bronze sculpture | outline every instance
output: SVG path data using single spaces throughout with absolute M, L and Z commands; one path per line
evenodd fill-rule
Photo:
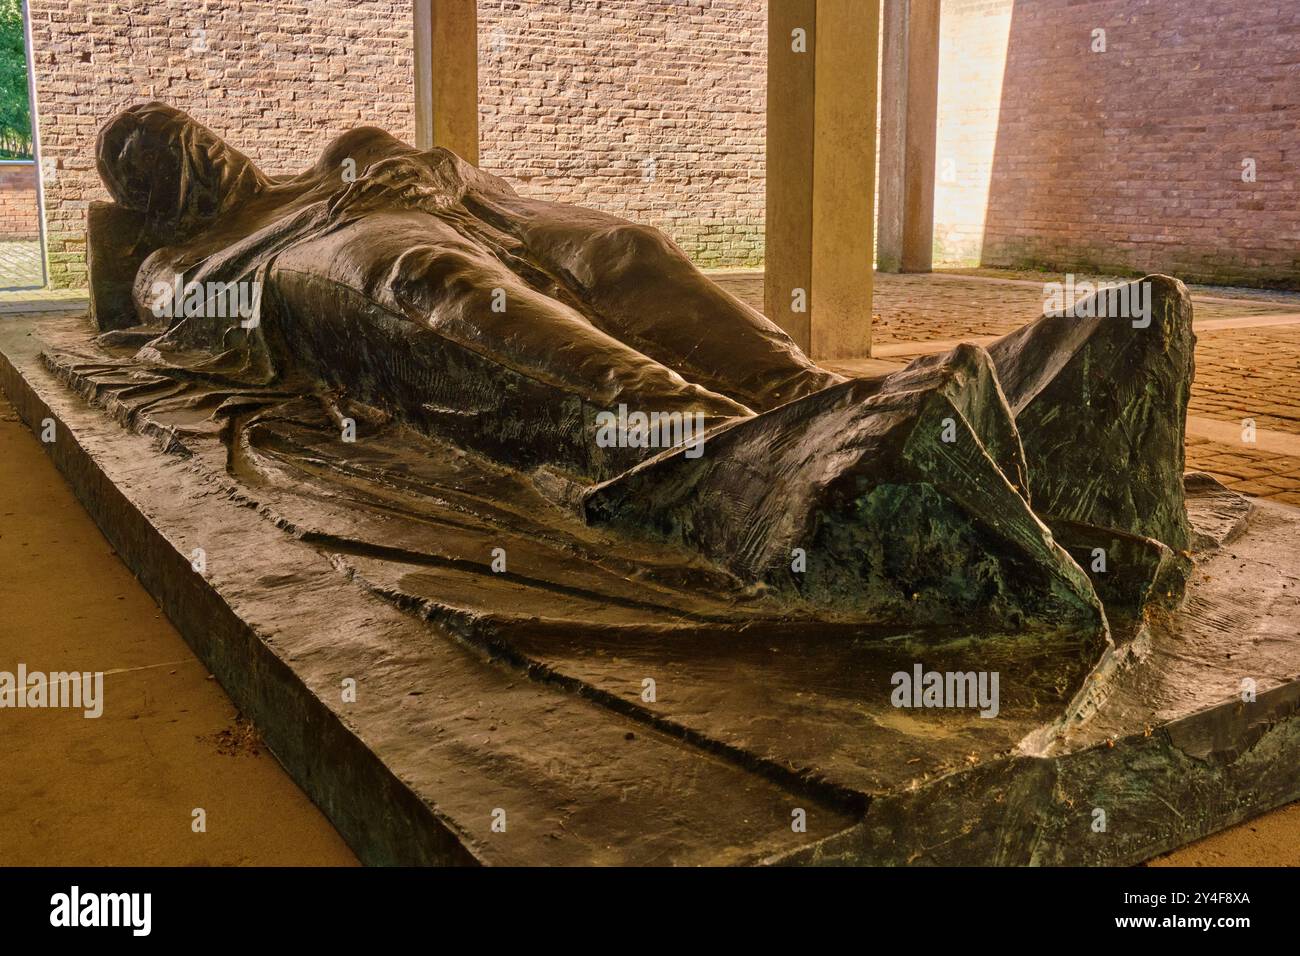
M 189 116 L 162 103 L 131 107 L 104 125 L 98 144 L 99 171 L 116 204 L 91 215 L 91 256 L 94 315 L 104 346 L 132 351 L 131 369 L 233 394 L 314 395 L 332 409 L 332 421 L 361 419 L 411 428 L 523 475 L 558 507 L 634 541 L 651 539 L 760 591 L 777 613 L 897 623 L 978 620 L 991 628 L 1017 630 L 1034 623 L 1105 631 L 1103 603 L 1130 611 L 1180 588 L 1189 544 L 1182 485 L 1183 426 L 1192 373 L 1191 307 L 1181 282 L 1149 276 L 1154 320 L 1142 327 L 1119 316 L 1046 316 L 985 349 L 969 344 L 879 378 L 850 380 L 816 366 L 777 326 L 715 286 L 658 231 L 581 207 L 530 200 L 446 150 L 417 151 L 378 129 L 358 128 L 334 140 L 313 167 L 295 178 L 272 178 Z M 702 422 L 694 441 L 596 440 L 616 409 L 621 418 Z M 211 291 L 253 287 L 244 309 L 218 308 Z M 1125 561 L 1123 575 L 1088 566 L 1098 548 Z M 193 309 L 179 301 L 196 288 Z

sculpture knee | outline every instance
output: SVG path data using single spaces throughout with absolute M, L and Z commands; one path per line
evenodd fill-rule
M 677 260 L 685 257 L 670 238 L 654 227 L 630 222 L 620 222 L 602 233 L 599 239 L 592 247 L 599 259 L 591 264 L 600 272 L 618 274 L 631 270 L 657 266 L 668 260 Z
M 498 276 L 495 262 L 468 250 L 442 246 L 418 246 L 404 252 L 396 261 L 390 273 L 389 282 L 394 296 L 405 312 L 424 321 L 435 320 L 440 312 L 474 306 L 481 301 L 484 308 L 489 307 L 494 290 L 505 286 L 510 276 Z

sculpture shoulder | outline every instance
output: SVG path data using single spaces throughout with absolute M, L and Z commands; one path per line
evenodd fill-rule
M 517 194 L 507 181 L 472 164 L 451 150 L 436 146 L 420 155 L 436 177 L 443 182 L 459 184 L 462 192 L 466 190 L 485 196 L 500 196 L 515 197 Z
M 312 171 L 316 173 L 335 174 L 345 162 L 352 161 L 358 174 L 374 162 L 393 157 L 415 154 L 416 150 L 386 131 L 376 127 L 359 127 L 336 136 L 325 148 Z
M 426 151 L 420 151 L 382 129 L 375 127 L 357 127 L 338 136 L 326 147 L 318 161 L 305 175 L 313 178 L 327 176 L 334 179 L 345 164 L 349 164 L 354 175 L 360 177 L 374 164 L 385 160 L 407 158 L 425 167 L 442 188 L 452 193 L 463 193 L 465 189 L 484 194 L 515 195 L 514 190 L 505 180 L 480 169 L 445 147 L 434 147 Z

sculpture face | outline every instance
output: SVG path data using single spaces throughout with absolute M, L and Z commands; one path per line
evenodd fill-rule
M 180 111 L 154 103 L 121 113 L 100 134 L 100 168 L 111 194 L 155 232 L 154 250 L 137 268 L 135 311 L 148 317 L 141 297 L 156 283 L 257 284 L 257 314 L 233 316 L 191 310 L 158 326 L 115 333 L 109 339 L 143 345 L 135 360 L 190 387 L 285 389 L 326 399 L 335 420 L 366 420 L 412 429 L 526 477 L 547 497 L 616 535 L 664 543 L 686 563 L 703 560 L 741 586 L 762 582 L 775 606 L 797 613 L 896 622 L 984 621 L 1015 630 L 1037 620 L 1097 632 L 1105 626 L 1102 603 L 1079 559 L 1100 540 L 1128 550 L 1139 581 L 1114 599 L 1136 605 L 1177 578 L 1188 536 L 1182 500 L 1182 432 L 1191 374 L 1191 313 L 1185 288 L 1172 279 L 1149 278 L 1157 320 L 1142 330 L 1121 319 L 1045 317 L 988 348 L 962 346 L 886 377 L 851 381 L 816 366 L 775 325 L 713 285 L 662 233 L 596 211 L 529 199 L 442 149 L 419 153 L 379 130 L 355 130 L 334 141 L 321 162 L 292 180 L 272 184 L 251 162 Z M 1141 380 L 1142 388 L 1113 388 L 1105 401 L 1079 401 L 1098 374 Z M 656 425 L 660 421 L 703 423 L 680 449 Z M 601 440 L 613 421 L 636 423 L 616 441 Z M 102 315 L 101 327 L 130 324 Z
M 150 226 L 166 235 L 186 236 L 210 224 L 223 210 L 247 198 L 268 184 L 251 161 L 182 111 L 158 102 L 135 106 L 119 114 L 102 128 L 97 145 L 98 171 L 108 191 L 120 206 L 144 214 Z

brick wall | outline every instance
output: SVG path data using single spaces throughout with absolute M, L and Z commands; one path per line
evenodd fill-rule
M 533 195 L 596 206 L 665 229 L 703 266 L 761 262 L 763 238 L 766 51 L 766 0 L 563 0 L 511 2 L 479 0 L 482 164 L 497 171 L 511 170 L 518 185 Z
M 754 0 L 480 0 L 481 163 L 533 195 L 596 206 L 665 228 L 704 264 L 757 263 L 762 255 L 765 4 Z M 192 113 L 272 173 L 297 171 L 312 161 L 331 137 L 357 124 L 379 125 L 408 140 L 414 137 L 410 0 L 139 0 L 132 2 L 30 0 L 38 107 L 47 170 L 46 194 L 52 282 L 60 286 L 84 286 L 84 214 L 91 199 L 106 198 L 94 169 L 93 144 L 98 126 L 112 113 L 139 100 L 161 98 Z
M 26 240 L 38 239 L 38 211 L 35 168 L 34 164 L 0 163 L 0 242 Z
M 1125 271 L 1169 270 L 1188 277 L 1294 284 L 1300 271 L 1299 135 L 1300 3 L 1289 0 L 943 0 L 935 242 L 939 262 Z M 766 0 L 480 0 L 481 163 L 533 195 L 592 205 L 665 228 L 703 265 L 755 264 L 762 256 Z M 88 201 L 104 196 L 93 169 L 93 136 L 103 119 L 129 103 L 158 96 L 190 111 L 274 173 L 296 171 L 313 160 L 328 138 L 358 123 L 374 123 L 409 139 L 413 131 L 409 0 L 80 0 L 31 0 L 38 103 L 45 156 L 55 168 L 46 188 L 52 276 L 57 285 L 84 285 L 84 216 Z M 1107 53 L 1089 53 L 1092 29 L 1107 30 Z M 1257 182 L 1241 182 L 1241 162 L 1256 160 Z
M 278 0 L 222 0 L 216 3 L 185 0 L 138 0 L 134 2 L 30 0 L 36 93 L 44 167 L 51 284 L 58 286 L 85 286 L 85 213 L 90 200 L 107 198 L 94 169 L 94 139 L 100 124 L 115 112 L 135 102 L 158 97 L 184 109 L 221 134 L 272 173 L 297 171 L 310 162 L 332 136 L 363 122 L 385 126 L 408 138 L 413 124 L 409 7 L 400 0 L 317 0 L 295 3 Z
M 944 9 L 936 234 L 941 258 L 1003 266 L 1040 265 L 1077 271 L 1130 272 L 1166 271 L 1191 279 L 1297 286 L 1300 279 L 1300 3 L 1207 0 L 947 0 Z M 1092 52 L 1095 29 L 1105 30 L 1105 52 Z M 955 157 L 955 176 L 943 182 L 943 158 Z M 1243 182 L 1244 161 L 1254 160 L 1255 182 Z M 982 223 L 980 198 L 988 201 Z

